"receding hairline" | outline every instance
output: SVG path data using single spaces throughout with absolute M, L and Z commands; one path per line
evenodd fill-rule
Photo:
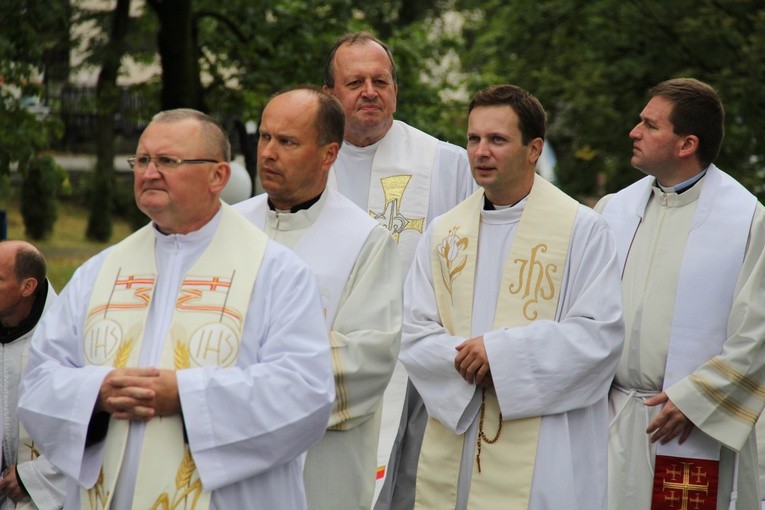
M 20 281 L 26 278 L 35 278 L 38 282 L 38 286 L 47 276 L 47 265 L 44 257 L 41 251 L 35 245 L 23 240 L 1 240 L 0 246 L 5 246 L 12 250 L 14 276 Z
M 337 52 L 342 48 L 347 46 L 371 44 L 375 44 L 384 51 L 389 60 L 391 77 L 394 84 L 397 84 L 397 68 L 390 48 L 387 44 L 370 32 L 363 31 L 361 32 L 349 33 L 342 36 L 336 40 L 331 50 L 325 63 L 325 68 L 324 85 L 332 88 L 335 84 L 335 64 Z
M 167 110 L 159 112 L 152 117 L 150 124 L 157 123 L 167 124 L 188 121 L 195 121 L 200 128 L 206 145 L 208 149 L 218 153 L 216 157 L 222 157 L 225 162 L 231 161 L 231 147 L 226 133 L 222 126 L 213 117 L 200 111 L 188 108 L 176 108 L 178 109 Z

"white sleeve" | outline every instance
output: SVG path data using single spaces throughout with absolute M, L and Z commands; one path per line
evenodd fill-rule
M 88 428 L 101 384 L 112 367 L 84 366 L 82 350 L 82 327 L 93 286 L 104 257 L 104 251 L 78 269 L 59 297 L 46 312 L 37 326 L 30 346 L 29 359 L 21 384 L 18 414 L 30 436 L 35 439 L 45 457 L 62 472 L 85 485 L 94 484 L 98 469 L 84 469 L 90 465 L 100 466 L 100 462 L 90 463 L 88 458 L 99 453 L 96 448 L 85 448 Z
M 337 395 L 329 427 L 337 426 L 344 430 L 361 424 L 375 413 L 394 370 L 400 345 L 402 302 L 402 281 L 396 245 L 386 228 L 379 226 L 373 229 L 359 255 L 343 294 L 339 308 L 332 327 L 332 358 L 337 387 Z
M 16 469 L 23 485 L 38 510 L 58 510 L 63 506 L 67 482 L 66 476 L 55 468 L 44 456 L 40 456 L 33 460 L 17 464 Z

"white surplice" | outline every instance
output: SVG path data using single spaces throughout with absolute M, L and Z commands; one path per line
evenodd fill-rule
M 326 189 L 317 202 L 296 212 L 269 210 L 264 194 L 233 207 L 266 233 L 268 237 L 306 256 L 308 265 L 318 256 L 325 260 L 341 259 L 346 236 L 362 235 L 361 245 L 343 287 L 337 311 L 331 319 L 330 329 L 331 345 L 336 386 L 336 400 L 327 433 L 307 454 L 305 471 L 306 493 L 310 509 L 369 510 L 372 502 L 377 456 L 380 404 L 397 359 L 400 340 L 402 297 L 401 279 L 395 244 L 388 231 L 380 225 L 348 232 L 353 215 L 353 224 L 375 221 L 335 190 Z M 317 263 L 317 275 L 323 297 L 326 290 L 322 283 L 335 277 L 324 273 L 331 265 Z M 331 271 L 343 271 L 339 266 Z M 323 221 L 326 214 L 331 220 Z
M 334 397 L 327 336 L 316 286 L 311 270 L 286 248 L 269 241 L 253 290 L 244 326 L 240 353 L 234 368 L 195 368 L 177 371 L 178 388 L 189 446 L 205 490 L 212 491 L 211 509 L 249 508 L 301 510 L 306 508 L 302 477 L 303 453 L 322 437 Z M 65 508 L 80 508 L 78 484 L 87 487 L 94 485 L 103 460 L 103 441 L 86 447 L 86 439 L 100 385 L 111 367 L 86 366 L 82 350 L 83 325 L 93 285 L 108 250 L 93 257 L 77 270 L 58 300 L 40 323 L 33 339 L 28 369 L 23 380 L 19 412 L 23 422 L 51 462 L 72 478 Z M 158 277 L 148 316 L 139 365 L 155 367 L 167 334 L 181 280 L 211 241 L 220 221 L 221 212 L 199 230 L 186 235 L 156 235 L 155 254 Z M 129 509 L 146 424 L 131 421 L 127 446 L 111 509 Z
M 44 455 L 40 455 L 31 460 L 18 458 L 19 444 L 19 421 L 16 411 L 18 402 L 21 374 L 27 362 L 29 347 L 34 332 L 34 328 L 18 338 L 0 346 L 0 366 L 2 370 L 2 377 L 0 381 L 0 392 L 4 406 L 1 421 L 3 465 L 16 464 L 17 473 L 30 497 L 17 505 L 8 497 L 0 495 L 0 509 L 4 510 L 36 508 L 40 510 L 57 510 L 63 503 L 66 481 L 65 476 L 53 467 Z M 50 308 L 58 296 L 50 283 L 46 281 L 47 293 L 43 313 Z M 31 456 L 30 448 L 21 447 L 22 452 Z
M 614 240 L 604 221 L 586 207 L 580 206 L 576 216 L 556 321 L 537 321 L 527 326 L 492 330 L 501 274 L 526 200 L 512 207 L 495 211 L 482 211 L 480 229 L 473 309 L 472 334 L 483 336 L 501 411 L 505 420 L 542 416 L 529 505 L 531 509 L 561 508 L 587 510 L 605 509 L 606 503 L 607 393 L 621 350 L 623 336 L 618 264 Z M 401 359 L 423 398 L 429 414 L 457 434 L 466 434 L 460 477 L 457 509 L 465 508 L 473 463 L 481 392 L 463 380 L 454 367 L 455 347 L 466 340 L 449 334 L 441 324 L 435 299 L 431 266 L 431 225 L 423 237 L 405 285 L 405 307 Z
M 611 390 L 611 416 L 617 417 L 609 432 L 609 509 L 614 510 L 648 510 L 651 505 L 656 445 L 649 442 L 645 429 L 663 406 L 646 407 L 641 397 L 659 393 L 663 388 L 670 334 L 673 321 L 678 281 L 690 230 L 707 175 L 681 194 L 664 192 L 655 186 L 626 258 L 623 280 L 625 331 L 625 346 L 614 381 L 620 389 Z M 731 432 L 741 427 L 742 421 L 731 409 L 762 408 L 765 397 L 765 348 L 765 212 L 765 208 L 758 203 L 754 212 L 744 259 L 736 284 L 722 353 L 697 369 L 693 374 L 714 382 L 713 397 L 695 384 L 689 375 L 666 390 L 672 402 L 692 420 L 701 431 L 721 442 L 717 506 L 719 510 L 728 509 L 733 483 L 736 455 L 738 449 L 737 509 L 757 509 L 759 504 L 756 447 L 753 433 L 741 445 Z M 608 195 L 595 207 L 602 211 L 617 195 Z M 725 244 L 727 233 L 721 230 L 718 241 Z M 631 398 L 627 392 L 634 389 L 637 395 Z M 702 296 L 714 301 L 716 296 Z
M 407 388 L 407 374 L 399 362 L 384 395 L 382 417 L 382 430 L 378 452 L 378 466 L 385 471 L 385 489 L 378 484 L 378 493 L 382 488 L 376 510 L 399 510 L 411 505 L 414 500 L 414 486 L 417 460 L 427 417 L 421 401 L 411 385 Z M 428 197 L 406 196 L 405 200 L 429 200 L 424 225 L 428 225 L 434 218 L 448 211 L 473 193 L 478 188 L 471 173 L 465 149 L 452 144 L 434 139 L 436 150 L 432 168 L 410 168 L 406 171 L 431 174 Z M 329 187 L 333 186 L 365 211 L 370 210 L 368 206 L 375 154 L 383 139 L 366 147 L 357 147 L 347 142 L 343 143 L 330 175 Z M 411 263 L 413 251 L 400 250 L 402 280 L 405 276 Z M 397 124 L 406 132 L 416 129 L 396 119 Z M 397 478 L 397 494 L 393 496 L 391 482 Z M 392 129 L 385 136 L 392 136 Z

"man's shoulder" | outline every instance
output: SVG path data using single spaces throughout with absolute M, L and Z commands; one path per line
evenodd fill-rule
M 362 232 L 366 234 L 380 224 L 356 204 L 337 190 L 330 188 L 326 188 L 324 192 L 325 195 L 319 217 L 322 221 L 320 223 L 326 231 L 327 227 L 327 221 L 333 222 L 333 226 L 341 225 L 343 228 L 336 229 L 331 232 L 332 236 L 341 238 L 349 234 Z M 318 203 L 312 207 L 318 206 Z M 317 225 L 316 221 L 313 226 Z
M 575 222 L 580 225 L 587 225 L 593 228 L 607 228 L 607 223 L 605 219 L 593 209 L 585 205 L 580 203 L 577 210 Z
M 264 193 L 261 194 L 231 205 L 232 208 L 239 213 L 246 216 L 254 214 L 257 208 L 266 201 L 267 197 L 268 196 Z
M 394 127 L 401 131 L 408 136 L 415 136 L 426 137 L 434 141 L 440 141 L 435 137 L 418 128 L 415 127 L 403 121 L 399 120 L 394 120 L 393 124 L 390 131 L 395 132 Z
M 462 155 L 466 154 L 465 149 L 449 142 L 440 139 L 420 129 L 410 125 L 405 122 L 396 119 L 393 124 L 396 125 L 406 133 L 411 136 L 418 136 L 425 137 L 438 144 L 438 150 L 441 151 L 452 152 L 456 155 Z

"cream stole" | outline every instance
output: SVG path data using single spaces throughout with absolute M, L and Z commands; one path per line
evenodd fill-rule
M 525 326 L 535 320 L 553 320 L 556 316 L 575 217 L 579 204 L 537 174 L 505 264 L 495 313 L 494 328 Z M 439 219 L 434 231 L 432 253 L 433 283 L 442 324 L 451 334 L 467 338 L 471 336 L 472 311 L 480 218 L 484 200 L 484 192 L 478 191 Z M 481 472 L 474 461 L 468 503 L 468 509 L 528 508 L 541 417 L 532 418 L 503 421 L 498 441 L 490 444 L 484 440 L 480 455 Z M 418 467 L 416 509 L 455 508 L 464 435 L 457 435 L 431 417 L 428 422 Z M 495 390 L 486 390 L 483 429 L 490 440 L 495 433 L 501 416 Z M 502 370 L 502 366 L 493 366 L 493 372 Z
M 234 366 L 240 350 L 241 336 L 253 287 L 266 246 L 267 237 L 223 203 L 220 224 L 207 249 L 184 277 L 176 302 L 168 337 L 165 341 L 158 367 L 179 370 L 196 367 Z M 138 367 L 144 328 L 156 280 L 154 252 L 155 236 L 152 225 L 148 225 L 113 248 L 105 260 L 95 284 L 86 321 L 83 351 L 88 364 L 121 367 Z M 190 450 L 184 442 L 183 419 L 179 416 L 153 418 L 146 426 L 132 507 L 138 509 L 183 507 L 189 509 L 203 510 L 209 507 L 210 493 L 203 490 Z M 110 419 L 102 468 L 95 486 L 89 490 L 81 489 L 81 506 L 85 509 L 108 509 L 123 460 L 129 425 L 128 421 Z
M 391 128 L 380 142 L 373 160 L 367 209 L 370 215 L 390 231 L 399 248 L 399 256 L 402 267 L 402 275 L 406 275 L 426 222 L 430 196 L 431 176 L 436 158 L 439 140 L 400 121 L 394 121 Z M 336 175 L 331 171 L 329 185 L 336 188 Z
M 663 385 L 665 389 L 692 373 L 700 366 L 719 354 L 728 336 L 727 328 L 737 280 L 744 258 L 757 199 L 733 179 L 712 164 L 707 171 L 690 230 L 678 281 L 674 313 Z M 606 203 L 602 214 L 614 232 L 620 261 L 624 267 L 634 238 L 651 195 L 654 178 L 649 176 L 619 192 Z M 696 429 L 682 446 L 675 441 L 657 447 L 657 454 L 662 455 L 719 460 L 720 444 Z

